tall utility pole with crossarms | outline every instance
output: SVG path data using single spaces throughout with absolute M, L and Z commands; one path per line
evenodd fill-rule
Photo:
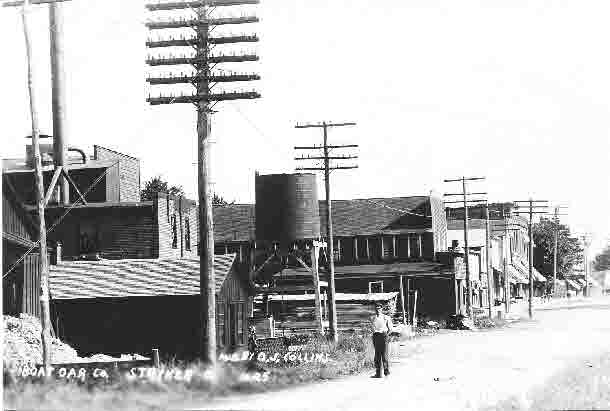
M 518 214 L 524 213 L 529 215 L 528 226 L 529 248 L 528 254 L 529 270 L 529 281 L 528 310 L 529 318 L 533 319 L 533 309 L 532 305 L 533 301 L 533 247 L 534 249 L 533 240 L 533 216 L 536 214 L 546 214 L 547 210 L 541 210 L 539 208 L 546 209 L 548 201 L 544 200 L 531 200 L 517 201 L 513 203 L 518 210 L 513 213 Z M 519 208 L 527 208 L 527 211 L 518 211 Z
M 259 0 L 199 0 L 149 4 L 145 7 L 152 12 L 169 12 L 182 11 L 190 15 L 176 19 L 149 21 L 146 25 L 150 31 L 170 29 L 191 29 L 191 34 L 178 36 L 173 35 L 160 39 L 149 39 L 146 44 L 150 49 L 165 49 L 175 47 L 192 48 L 194 53 L 175 56 L 168 52 L 163 56 L 151 56 L 146 61 L 149 66 L 190 66 L 193 70 L 186 73 L 172 73 L 164 75 L 150 75 L 146 81 L 151 85 L 166 85 L 189 84 L 194 87 L 194 93 L 168 94 L 148 97 L 147 101 L 152 105 L 183 103 L 191 103 L 195 105 L 197 113 L 199 226 L 200 285 L 201 303 L 201 360 L 212 365 L 216 358 L 215 294 L 213 221 L 212 210 L 212 194 L 210 178 L 210 149 L 211 115 L 216 104 L 221 101 L 259 98 L 260 94 L 255 91 L 231 90 L 211 92 L 219 84 L 228 85 L 235 82 L 247 82 L 261 79 L 257 74 L 225 72 L 214 70 L 218 64 L 258 61 L 258 56 L 253 53 L 230 54 L 226 53 L 210 53 L 214 47 L 233 44 L 258 42 L 258 37 L 252 34 L 234 35 L 210 34 L 218 26 L 238 25 L 259 22 L 256 16 L 226 17 L 215 16 L 215 10 L 236 6 L 259 4 Z
M 340 123 L 331 123 L 324 122 L 317 124 L 312 124 L 296 125 L 295 128 L 323 128 L 323 146 L 296 146 L 294 150 L 322 150 L 322 155 L 318 155 L 303 157 L 295 157 L 295 160 L 323 160 L 325 166 L 321 167 L 297 167 L 297 170 L 324 170 L 327 214 L 327 257 L 329 272 L 329 325 L 331 337 L 334 342 L 338 342 L 336 307 L 335 277 L 334 268 L 334 253 L 332 219 L 332 213 L 330 187 L 330 174 L 331 170 L 357 168 L 357 166 L 330 166 L 331 160 L 341 160 L 356 159 L 358 156 L 342 155 L 331 156 L 329 151 L 334 149 L 355 148 L 359 145 L 329 145 L 327 132 L 328 128 L 347 126 L 353 126 L 357 124 L 352 122 Z
M 488 194 L 484 192 L 478 193 L 467 193 L 467 181 L 473 181 L 484 180 L 486 177 L 472 177 L 470 178 L 463 177 L 455 179 L 445 179 L 444 182 L 462 182 L 462 193 L 443 194 L 446 196 L 460 196 L 464 198 L 460 201 L 463 205 L 464 211 L 463 221 L 464 225 L 464 251 L 465 275 L 465 279 L 467 292 L 466 307 L 467 316 L 472 318 L 472 288 L 470 272 L 469 255 L 468 208 L 469 201 L 468 196 L 471 195 L 484 195 Z

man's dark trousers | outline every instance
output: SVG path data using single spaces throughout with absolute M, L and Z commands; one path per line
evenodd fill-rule
M 375 356 L 374 361 L 376 369 L 376 374 L 381 376 L 381 363 L 383 362 L 384 373 L 387 374 L 389 373 L 388 351 L 387 333 L 373 333 L 373 343 L 375 351 Z

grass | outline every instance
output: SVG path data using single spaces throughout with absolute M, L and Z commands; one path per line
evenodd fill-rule
M 182 364 L 172 361 L 163 365 L 161 369 L 182 368 L 190 378 L 178 382 L 160 378 L 130 378 L 123 376 L 108 383 L 93 382 L 89 379 L 83 383 L 56 381 L 27 381 L 15 379 L 5 372 L 4 402 L 7 406 L 18 409 L 86 409 L 90 411 L 112 409 L 141 409 L 146 410 L 172 408 L 171 404 L 184 403 L 189 401 L 198 402 L 214 397 L 242 393 L 257 393 L 280 389 L 284 387 L 330 379 L 359 373 L 372 368 L 374 351 L 370 335 L 365 332 L 340 335 L 339 341 L 336 345 L 323 338 L 310 338 L 304 342 L 303 352 L 326 353 L 327 362 L 318 361 L 302 362 L 297 364 L 284 362 L 259 364 L 253 367 L 243 363 L 220 363 L 212 370 L 199 363 Z

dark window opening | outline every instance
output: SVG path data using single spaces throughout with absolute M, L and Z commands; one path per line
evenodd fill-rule
M 189 217 L 185 217 L 185 246 L 186 250 L 191 250 L 190 227 Z
M 172 248 L 177 248 L 178 241 L 177 234 L 177 227 L 176 216 L 174 215 L 173 214 L 171 218 L 172 238 Z

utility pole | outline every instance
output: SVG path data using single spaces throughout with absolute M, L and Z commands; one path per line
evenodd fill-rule
M 359 145 L 328 145 L 328 128 L 348 126 L 355 126 L 356 122 L 334 123 L 323 122 L 318 124 L 305 124 L 301 125 L 297 124 L 295 128 L 323 128 L 323 146 L 296 146 L 294 150 L 323 150 L 322 156 L 295 157 L 295 160 L 324 160 L 324 165 L 322 168 L 318 167 L 297 167 L 297 170 L 324 170 L 327 216 L 327 242 L 329 273 L 329 327 L 332 340 L 336 343 L 338 339 L 336 311 L 336 301 L 334 263 L 334 250 L 332 220 L 332 209 L 330 187 L 330 174 L 331 170 L 357 168 L 357 166 L 330 166 L 330 160 L 339 160 L 356 159 L 358 156 L 344 155 L 330 156 L 330 150 L 334 149 L 355 148 Z
M 490 219 L 489 204 L 486 200 L 485 205 L 486 214 L 485 212 L 486 220 L 486 266 L 487 278 L 488 300 L 488 314 L 490 319 L 492 319 L 492 298 L 491 269 L 490 256 L 491 240 L 490 223 Z
M 529 200 L 521 201 L 515 201 L 514 204 L 517 209 L 520 208 L 528 207 L 528 211 L 523 212 L 529 214 L 528 226 L 529 248 L 528 252 L 529 268 L 529 276 L 528 315 L 531 320 L 533 317 L 533 309 L 532 305 L 533 297 L 533 232 L 532 228 L 533 224 L 533 218 L 534 214 L 546 214 L 546 211 L 535 211 L 539 208 L 547 208 L 548 201 L 544 200 L 533 200 L 530 198 Z M 518 204 L 528 204 L 525 206 Z M 519 210 L 514 213 L 519 214 Z
M 163 12 L 181 10 L 188 10 L 192 13 L 187 18 L 151 21 L 145 23 L 149 30 L 178 29 L 192 29 L 193 33 L 181 37 L 172 36 L 162 39 L 150 39 L 146 42 L 147 48 L 190 47 L 194 48 L 194 54 L 175 56 L 171 54 L 159 57 L 149 57 L 146 61 L 149 66 L 161 66 L 190 65 L 194 70 L 190 72 L 177 74 L 171 73 L 159 76 L 152 75 L 147 78 L 147 82 L 151 85 L 191 84 L 195 89 L 195 93 L 187 94 L 168 94 L 155 97 L 148 96 L 147 101 L 152 105 L 183 103 L 194 103 L 197 114 L 199 227 L 200 284 L 201 302 L 201 360 L 209 364 L 214 364 L 216 359 L 215 291 L 213 222 L 212 207 L 212 193 L 210 179 L 210 149 L 211 115 L 216 104 L 221 101 L 260 98 L 260 93 L 253 91 L 219 91 L 212 94 L 212 89 L 220 83 L 225 84 L 241 81 L 259 80 L 260 76 L 256 74 L 237 74 L 230 72 L 214 71 L 217 64 L 257 61 L 259 56 L 251 53 L 235 54 L 211 54 L 212 48 L 220 45 L 257 42 L 259 38 L 255 35 L 223 35 L 209 36 L 213 29 L 221 25 L 233 25 L 259 22 L 258 18 L 254 16 L 232 17 L 228 18 L 213 16 L 217 8 L 258 4 L 260 0 L 199 0 L 149 4 L 145 7 L 151 12 Z
M 553 275 L 552 294 L 554 297 L 555 293 L 555 286 L 557 279 L 557 259 L 558 245 L 559 223 L 559 210 L 566 207 L 560 206 L 556 206 L 554 209 L 554 217 L 553 221 L 555 225 L 554 236 L 553 262 Z
M 51 335 L 50 330 L 51 326 L 49 300 L 49 275 L 45 216 L 45 208 L 51 193 L 63 167 L 57 169 L 53 178 L 54 183 L 50 185 L 47 195 L 45 195 L 40 148 L 40 136 L 38 120 L 38 113 L 36 107 L 36 90 L 34 78 L 34 62 L 32 58 L 32 36 L 29 18 L 31 4 L 38 4 L 51 3 L 52 8 L 55 2 L 60 0 L 40 0 L 34 1 L 26 0 L 13 2 L 3 3 L 3 7 L 22 6 L 22 17 L 26 51 L 28 79 L 28 86 L 31 120 L 32 136 L 32 144 L 34 159 L 37 210 L 38 211 L 39 249 L 40 293 L 42 336 L 42 358 L 43 366 L 48 369 L 51 365 Z M 50 52 L 53 56 L 53 48 Z
M 589 293 L 588 284 L 588 280 L 590 268 L 591 265 L 589 259 L 589 248 L 591 244 L 591 237 L 589 233 L 584 233 L 581 237 L 584 247 L 584 269 L 585 281 L 586 285 L 583 289 L 583 296 L 587 297 Z
M 455 179 L 445 179 L 444 182 L 462 182 L 462 193 L 452 194 L 443 194 L 446 196 L 462 196 L 463 198 L 464 215 L 463 219 L 464 225 L 464 255 L 466 283 L 467 292 L 466 305 L 467 316 L 472 318 L 472 287 L 470 279 L 469 249 L 468 234 L 468 200 L 467 196 L 472 195 L 484 195 L 488 193 L 467 193 L 467 181 L 485 180 L 485 177 L 472 177 L 470 178 L 462 177 Z
M 503 225 L 494 225 L 492 232 L 500 233 L 503 238 L 502 254 L 503 260 L 502 262 L 503 266 L 504 288 L 505 312 L 510 313 L 510 277 L 507 266 L 507 252 L 510 251 L 510 242 L 508 236 L 509 231 L 521 231 L 521 228 L 509 227 L 513 225 L 506 222 L 508 217 L 503 205 L 501 213 Z

